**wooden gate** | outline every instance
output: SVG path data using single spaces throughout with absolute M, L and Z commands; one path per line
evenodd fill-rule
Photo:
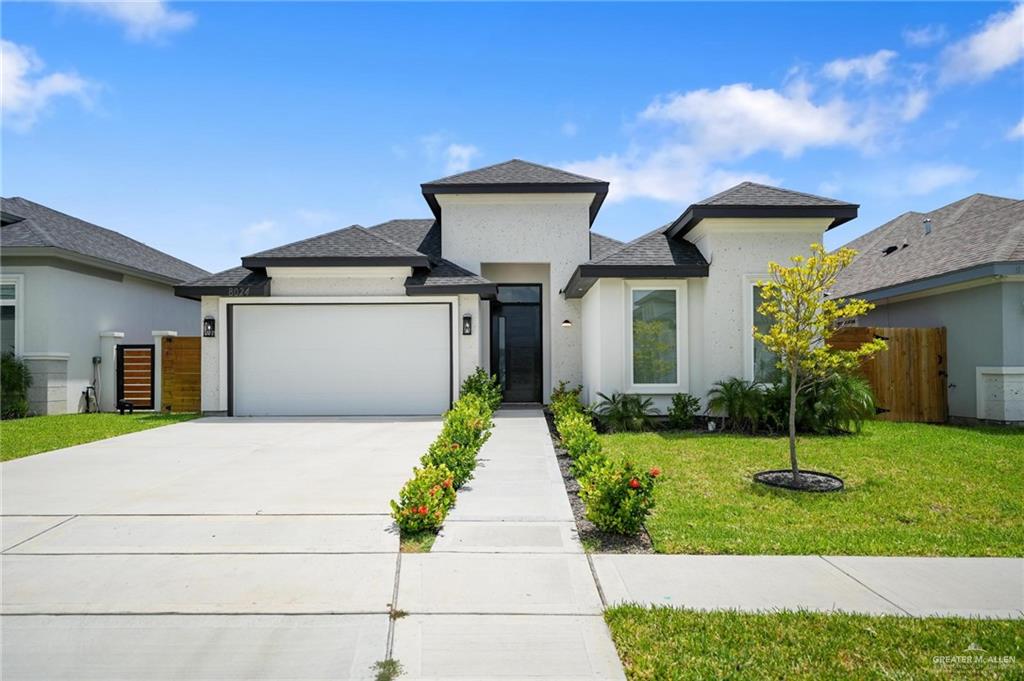
M 200 412 L 201 368 L 201 337 L 176 337 L 166 336 L 162 338 L 161 359 L 161 403 L 164 411 L 181 412 Z
M 946 329 L 940 328 L 847 327 L 836 332 L 829 341 L 832 346 L 841 349 L 852 349 L 874 338 L 887 340 L 888 348 L 862 364 L 862 371 L 874 391 L 878 406 L 882 411 L 877 418 L 893 421 L 946 422 L 948 414 L 947 387 Z
M 154 405 L 153 395 L 154 381 L 154 345 L 150 344 L 146 345 L 117 345 L 117 401 L 125 400 L 132 403 L 134 409 L 153 409 Z

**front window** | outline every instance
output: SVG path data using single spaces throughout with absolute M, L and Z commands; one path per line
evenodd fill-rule
M 754 339 L 753 344 L 753 381 L 767 383 L 774 383 L 778 381 L 779 373 L 777 366 L 778 357 L 776 353 L 768 349 L 761 341 Z M 753 304 L 753 323 L 759 333 L 767 333 L 772 325 L 772 320 L 758 311 L 758 309 L 762 302 L 761 293 L 761 287 L 754 285 L 752 298 Z
M 17 318 L 18 313 L 17 306 L 17 283 L 4 281 L 0 285 L 0 352 L 18 353 L 16 340 Z
M 676 290 L 672 289 L 649 290 L 633 289 L 632 294 L 632 341 L 633 383 L 639 385 L 678 384 L 678 350 Z

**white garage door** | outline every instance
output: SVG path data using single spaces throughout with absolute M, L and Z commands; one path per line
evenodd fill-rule
M 232 305 L 232 413 L 241 416 L 286 415 L 420 415 L 441 413 L 449 407 L 451 372 L 451 324 L 448 304 L 372 304 L 248 305 Z

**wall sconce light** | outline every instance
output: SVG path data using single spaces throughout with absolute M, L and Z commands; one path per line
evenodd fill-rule
M 472 334 L 472 315 L 468 313 L 463 316 L 462 325 L 462 335 L 468 336 Z
M 211 316 L 206 316 L 203 321 L 203 337 L 211 338 L 215 337 L 215 318 Z
M 560 324 L 564 328 L 569 328 L 573 326 L 572 320 L 566 319 Z

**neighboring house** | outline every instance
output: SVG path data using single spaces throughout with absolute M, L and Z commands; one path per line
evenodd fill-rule
M 101 406 L 113 410 L 116 400 L 113 357 L 103 357 L 101 335 L 108 334 L 107 343 L 154 343 L 153 332 L 164 330 L 195 336 L 200 332 L 198 304 L 175 296 L 173 286 L 209 273 L 112 230 L 105 229 L 16 196 L 2 199 L 2 226 L 0 230 L 0 349 L 23 357 L 34 375 L 29 397 L 31 413 L 50 414 L 80 411 L 84 405 L 83 393 L 88 385 L 96 386 Z M 93 357 L 102 357 L 103 366 L 95 366 Z
M 855 296 L 876 303 L 876 309 L 858 321 L 863 325 L 890 327 L 946 327 L 949 416 L 954 420 L 1024 421 L 1024 201 L 981 194 L 975 194 L 928 213 L 908 212 L 847 244 L 860 253 L 841 275 L 833 296 Z
M 857 205 L 747 182 L 691 206 L 674 222 L 625 244 L 590 231 L 608 191 L 607 182 L 523 161 L 514 160 L 422 184 L 422 193 L 434 217 L 420 220 L 393 220 L 367 229 L 357 225 L 244 257 L 241 266 L 177 287 L 178 295 L 200 300 L 210 336 L 203 339 L 202 410 L 235 415 L 429 414 L 442 412 L 457 395 L 461 380 L 479 365 L 500 377 L 506 402 L 543 403 L 560 382 L 583 385 L 587 402 L 618 391 L 652 395 L 663 410 L 673 393 L 688 392 L 703 398 L 713 382 L 731 376 L 757 377 L 772 364 L 750 338 L 755 319 L 754 283 L 766 276 L 767 264 L 803 252 L 827 230 L 856 216 Z

